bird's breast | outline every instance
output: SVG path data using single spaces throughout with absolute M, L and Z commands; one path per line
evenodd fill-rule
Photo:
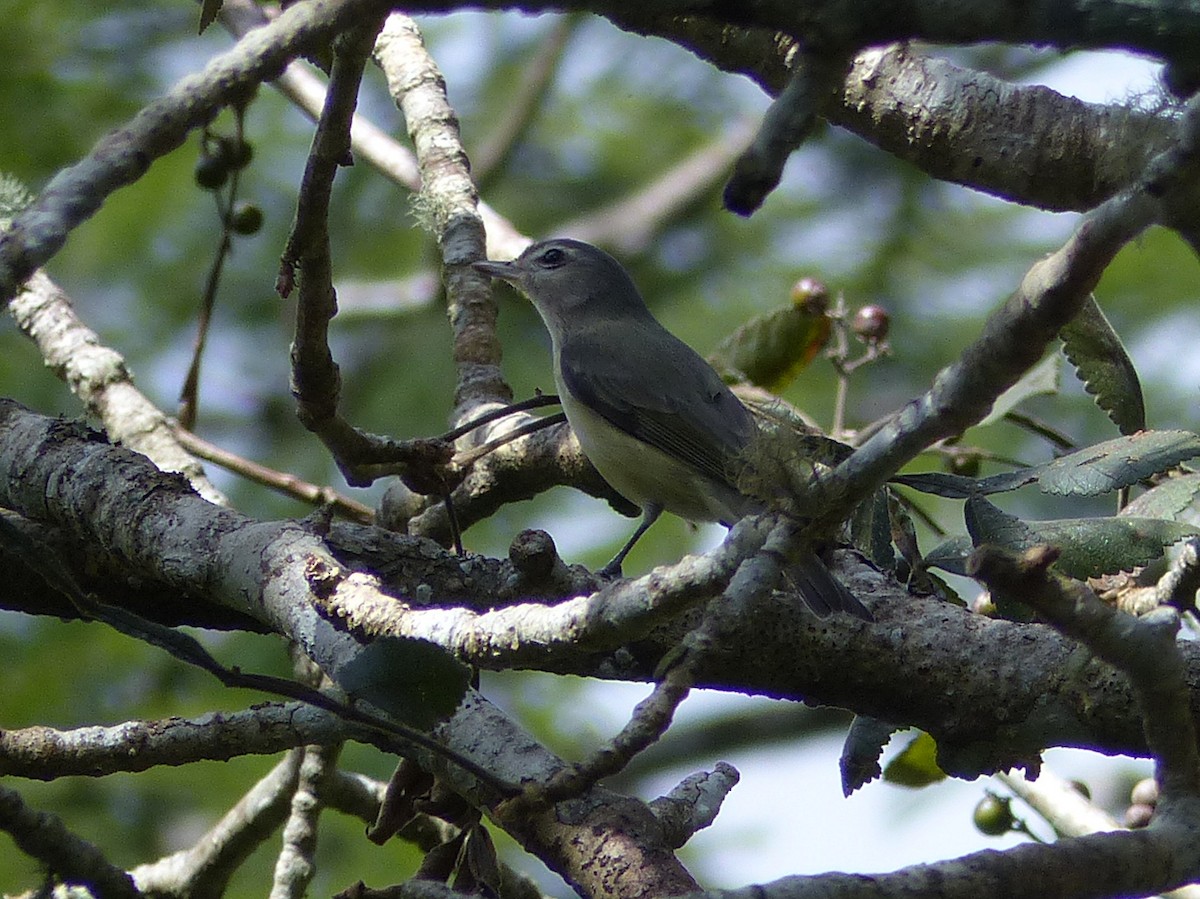
M 604 479 L 623 496 L 639 506 L 658 505 L 667 511 L 694 522 L 720 521 L 730 524 L 740 518 L 744 498 L 727 485 L 717 483 L 691 466 L 627 433 L 571 395 L 557 377 L 562 408 L 585 454 Z

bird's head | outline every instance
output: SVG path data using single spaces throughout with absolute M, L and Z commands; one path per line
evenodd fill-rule
M 645 304 L 631 278 L 617 260 L 599 248 L 576 240 L 558 238 L 533 243 L 515 260 L 506 262 L 486 261 L 473 263 L 476 270 L 512 284 L 531 300 L 551 327 L 565 316 L 593 315 L 606 317 L 645 312 Z

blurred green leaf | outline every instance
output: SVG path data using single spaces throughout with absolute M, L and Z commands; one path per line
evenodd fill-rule
M 729 379 L 747 381 L 777 393 L 788 385 L 827 345 L 831 331 L 830 320 L 825 313 L 803 304 L 792 303 L 751 319 L 719 343 L 708 358 L 714 367 Z
M 1058 394 L 1060 386 L 1060 368 L 1058 356 L 1050 354 L 1024 374 L 1020 379 L 997 398 L 989 414 L 979 423 L 978 427 L 987 426 L 1003 419 L 1005 415 L 1034 396 Z
M 471 670 L 443 649 L 430 641 L 412 638 L 386 637 L 375 640 L 337 673 L 337 682 L 353 699 L 366 701 L 389 713 L 405 724 L 424 730 L 430 730 L 438 723 L 452 715 L 464 696 L 471 678 Z
M 947 775 L 941 770 L 936 761 L 937 751 L 936 741 L 927 733 L 919 732 L 899 754 L 890 761 L 884 769 L 883 777 L 885 781 L 898 785 L 913 788 L 922 788 L 946 779 Z

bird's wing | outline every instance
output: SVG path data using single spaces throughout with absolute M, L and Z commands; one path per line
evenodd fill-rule
M 619 343 L 604 341 L 567 341 L 561 348 L 559 362 L 564 385 L 579 401 L 623 431 L 702 472 L 715 481 L 733 486 L 730 465 L 748 444 L 755 430 L 750 414 L 707 363 L 684 344 L 662 330 L 653 341 L 638 340 L 641 352 L 631 353 Z M 674 345 L 669 354 L 656 345 L 668 338 Z

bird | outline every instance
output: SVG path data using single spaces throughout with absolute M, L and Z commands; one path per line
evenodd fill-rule
M 719 522 L 728 527 L 747 515 L 764 511 L 767 505 L 737 489 L 737 466 L 758 432 L 754 416 L 705 360 L 656 321 L 626 269 L 606 251 L 575 239 L 557 238 L 532 243 L 514 261 L 478 261 L 473 269 L 514 286 L 532 302 L 550 334 L 555 382 L 562 409 L 587 458 L 614 490 L 641 509 L 642 518 L 631 538 L 599 574 L 606 577 L 619 576 L 625 556 L 665 510 L 693 522 Z M 807 548 L 787 571 L 811 610 L 822 618 L 837 610 L 870 620 L 870 612 L 831 574 L 813 550 Z

